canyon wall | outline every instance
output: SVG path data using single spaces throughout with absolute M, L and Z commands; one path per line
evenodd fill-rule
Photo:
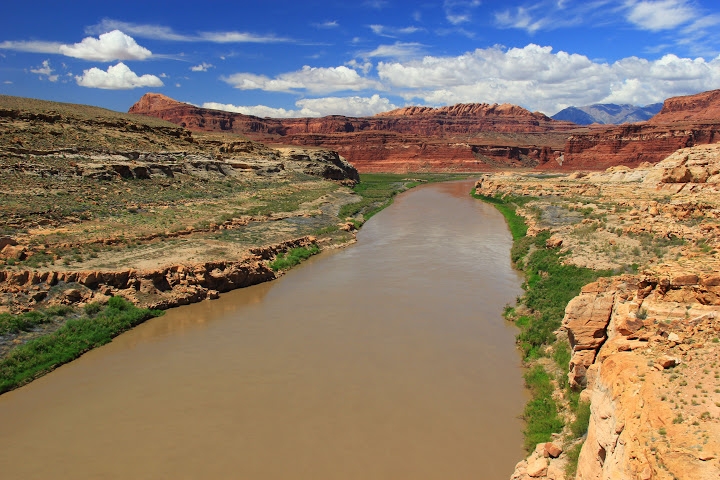
M 538 112 L 530 112 L 516 105 L 460 104 L 443 108 L 408 107 L 368 117 L 329 116 L 317 118 L 272 119 L 201 108 L 179 102 L 159 94 L 148 93 L 129 109 L 130 113 L 157 117 L 196 131 L 210 131 L 240 134 L 267 144 L 282 144 L 320 147 L 335 150 L 363 172 L 456 171 L 484 171 L 499 167 L 533 167 L 555 161 L 561 154 L 567 132 L 577 126 L 568 122 L 555 121 Z
M 667 99 L 660 113 L 648 121 L 612 126 L 581 127 L 570 122 L 556 121 L 538 112 L 531 112 L 516 105 L 462 104 L 438 108 L 424 107 L 406 107 L 368 117 L 329 116 L 316 118 L 272 119 L 201 108 L 179 102 L 159 94 L 147 93 L 128 112 L 160 118 L 193 130 L 235 133 L 266 143 L 313 146 L 336 150 L 362 172 L 459 171 L 484 171 L 500 168 L 535 168 L 543 170 L 600 170 L 616 165 L 635 167 L 644 162 L 657 162 L 678 149 L 696 145 L 714 143 L 720 139 L 720 89 L 700 94 Z

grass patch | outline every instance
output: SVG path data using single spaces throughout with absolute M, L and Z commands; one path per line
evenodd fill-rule
M 575 420 L 570 425 L 570 431 L 574 439 L 575 438 L 579 438 L 583 436 L 587 433 L 590 419 L 590 402 L 579 402 L 575 412 L 576 416 Z
M 0 314 L 0 335 L 13 334 L 30 331 L 42 324 L 49 323 L 53 321 L 55 317 L 64 317 L 73 311 L 71 307 L 63 305 L 59 305 L 43 310 L 27 312 L 15 315 L 8 313 L 4 313 Z
M 550 441 L 552 433 L 560 431 L 564 424 L 558 413 L 557 405 L 552 395 L 554 389 L 549 375 L 542 366 L 536 365 L 529 370 L 524 375 L 526 385 L 532 394 L 532 399 L 526 404 L 523 416 L 526 422 L 525 434 L 525 447 L 527 451 L 532 451 L 538 443 Z
M 299 247 L 290 249 L 287 254 L 283 253 L 279 253 L 273 261 L 269 265 L 273 271 L 286 270 L 298 264 L 321 251 L 317 245 L 313 244 L 308 247 Z
M 527 256 L 523 263 L 526 280 L 524 285 L 525 293 L 520 301 L 534 313 L 517 338 L 525 359 L 538 356 L 541 348 L 551 344 L 555 341 L 554 331 L 560 327 L 565 308 L 569 301 L 580 293 L 582 287 L 602 276 L 612 275 L 613 271 L 607 270 L 598 271 L 561 263 L 562 255 L 555 250 L 545 248 L 545 242 L 550 236 L 550 232 L 541 232 L 534 238 L 531 246 L 535 247 Z
M 522 216 L 516 214 L 516 207 L 522 205 L 532 200 L 532 197 L 511 197 L 507 196 L 503 198 L 499 197 L 494 197 L 473 193 L 470 194 L 475 198 L 494 205 L 503 215 L 506 220 L 514 241 L 517 241 L 527 235 L 527 226 Z
M 579 457 L 583 444 L 584 443 L 579 443 L 574 445 L 571 449 L 567 451 L 567 461 L 565 469 L 566 478 L 575 478 L 577 470 Z
M 159 311 L 138 308 L 122 297 L 112 297 L 105 306 L 94 316 L 84 316 L 80 318 L 68 320 L 60 329 L 53 333 L 30 341 L 17 347 L 4 359 L 0 363 L 0 394 L 16 388 L 78 357 L 88 350 L 110 342 L 112 338 L 149 318 L 163 314 Z

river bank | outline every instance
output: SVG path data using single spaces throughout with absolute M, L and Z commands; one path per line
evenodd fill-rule
M 530 455 L 516 466 L 512 479 L 715 478 L 720 474 L 718 435 L 720 427 L 720 383 L 719 376 L 720 298 L 717 251 L 719 247 L 720 207 L 717 201 L 717 182 L 710 181 L 718 171 L 720 153 L 717 146 L 683 149 L 657 165 L 645 165 L 633 170 L 618 166 L 602 173 L 560 175 L 512 174 L 485 175 L 476 185 L 476 192 L 502 204 L 511 217 L 514 211 L 528 224 L 527 237 L 516 240 L 512 258 L 526 273 L 525 293 L 517 306 L 505 312 L 523 331 L 518 339 L 529 369 L 525 379 L 535 396 L 526 409 L 526 447 Z M 543 289 L 553 283 L 558 291 Z

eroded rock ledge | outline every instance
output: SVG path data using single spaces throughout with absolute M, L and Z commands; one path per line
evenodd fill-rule
M 207 299 L 217 298 L 220 293 L 272 280 L 280 274 L 268 268 L 267 261 L 280 253 L 296 247 L 308 246 L 316 242 L 315 238 L 307 236 L 277 244 L 250 249 L 250 255 L 234 261 L 221 261 L 192 264 L 177 264 L 151 270 L 83 271 L 36 271 L 26 270 L 14 271 L 0 270 L 0 293 L 12 295 L 14 300 L 13 304 L 20 309 L 34 307 L 41 303 L 45 306 L 56 304 L 82 304 L 95 301 L 103 302 L 110 296 L 121 295 L 140 307 L 163 309 L 194 303 Z

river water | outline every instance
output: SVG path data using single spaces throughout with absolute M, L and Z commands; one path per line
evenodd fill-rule
M 522 456 L 521 413 L 525 399 L 513 327 L 504 322 L 500 311 L 520 293 L 520 276 L 510 268 L 511 237 L 499 212 L 469 196 L 471 182 L 455 182 L 419 187 L 397 197 L 394 204 L 371 219 L 358 234 L 358 244 L 336 252 L 318 256 L 276 281 L 225 294 L 219 299 L 171 310 L 25 387 L 0 396 L 0 479 L 363 479 L 507 479 Z

